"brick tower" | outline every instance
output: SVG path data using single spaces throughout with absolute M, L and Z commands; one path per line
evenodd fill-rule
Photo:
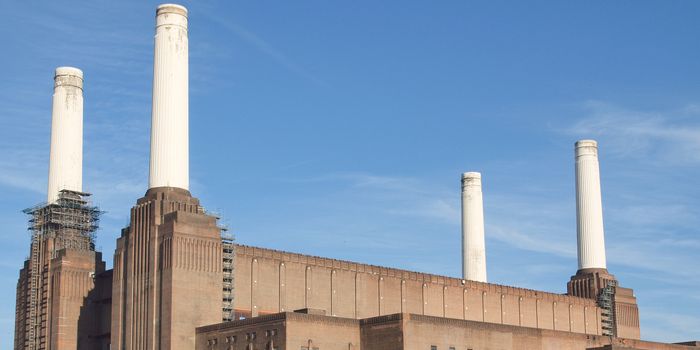
M 194 349 L 196 327 L 222 321 L 222 290 L 223 286 L 221 229 L 217 225 L 216 217 L 206 214 L 197 199 L 191 196 L 189 189 L 188 160 L 188 55 L 187 10 L 179 5 L 166 4 L 158 6 L 156 19 L 149 189 L 131 210 L 131 220 L 118 239 L 114 259 L 111 335 L 112 349 Z

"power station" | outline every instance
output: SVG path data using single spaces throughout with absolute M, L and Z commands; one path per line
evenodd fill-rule
M 468 172 L 461 175 L 462 215 L 462 277 L 456 278 L 235 244 L 229 234 L 189 191 L 188 10 L 181 5 L 165 4 L 157 7 L 156 18 L 151 129 L 149 187 L 130 210 L 130 220 L 117 240 L 112 270 L 106 270 L 100 252 L 95 251 L 94 236 L 102 212 L 88 201 L 89 194 L 82 192 L 83 71 L 65 66 L 55 69 L 47 202 L 27 210 L 31 240 L 29 257 L 20 271 L 17 290 L 14 348 L 18 350 L 69 349 L 154 350 L 161 349 L 369 350 L 614 349 L 700 349 L 700 342 L 668 344 L 640 340 L 639 312 L 633 290 L 624 287 L 607 271 L 597 142 L 583 139 L 575 144 L 578 269 L 567 284 L 566 295 L 487 283 L 482 173 Z

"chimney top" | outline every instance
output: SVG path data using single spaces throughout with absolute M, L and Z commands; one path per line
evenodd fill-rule
M 580 140 L 575 143 L 575 157 L 577 158 L 583 156 L 597 156 L 597 143 L 595 140 L 585 139 L 584 140 Z
M 167 4 L 162 4 L 157 7 L 157 15 L 165 14 L 168 13 L 172 13 L 181 15 L 186 17 L 188 13 L 187 9 L 183 6 L 178 4 L 166 3 Z
M 188 13 L 187 9 L 183 6 L 175 4 L 163 4 L 158 7 L 156 13 L 156 27 L 167 26 L 173 26 L 182 28 L 186 31 L 188 27 Z
M 462 179 L 481 179 L 481 173 L 477 172 L 466 172 L 462 174 Z
M 597 143 L 595 140 L 589 139 L 584 139 L 576 142 L 575 145 L 576 148 L 587 147 L 597 147 Z
M 462 189 L 464 190 L 468 187 L 481 187 L 481 173 L 477 172 L 466 172 L 462 174 Z
M 77 88 L 82 90 L 83 86 L 83 73 L 80 69 L 72 67 L 59 67 L 55 69 L 54 84 L 54 88 L 63 87 L 69 86 Z
M 80 78 L 81 79 L 83 78 L 83 74 L 82 70 L 79 69 L 74 67 L 62 66 L 64 67 L 57 67 L 55 71 L 55 77 L 62 76 L 75 76 Z

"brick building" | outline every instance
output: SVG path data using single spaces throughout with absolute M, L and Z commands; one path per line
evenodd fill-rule
M 189 191 L 188 84 L 188 10 L 179 5 L 164 4 L 156 10 L 153 101 L 149 187 L 131 210 L 129 225 L 122 230 L 114 255 L 114 269 L 106 271 L 100 252 L 94 250 L 94 235 L 100 212 L 86 201 L 82 186 L 82 72 L 74 68 L 57 68 L 54 106 L 48 202 L 29 211 L 32 236 L 30 256 L 19 273 L 16 304 L 15 349 L 107 349 L 132 350 L 183 349 L 297 349 L 308 350 L 441 349 L 638 349 L 663 350 L 699 348 L 697 343 L 665 344 L 640 341 L 639 312 L 632 289 L 624 288 L 606 268 L 596 142 L 584 139 L 576 144 L 577 202 L 579 265 L 565 295 L 487 283 L 480 173 L 471 172 L 463 174 L 463 279 L 233 244 L 223 233 L 216 220 Z

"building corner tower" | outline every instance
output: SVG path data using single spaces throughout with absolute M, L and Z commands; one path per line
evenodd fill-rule
M 25 262 L 17 286 L 15 333 L 15 349 L 88 349 L 101 348 L 99 334 L 103 332 L 96 321 L 106 311 L 100 307 L 102 300 L 97 300 L 96 284 L 105 267 L 100 252 L 95 251 L 94 236 L 98 226 L 100 211 L 89 204 L 87 198 L 90 194 L 82 192 L 83 112 L 83 74 L 81 70 L 73 67 L 60 67 L 55 70 L 52 106 L 51 141 L 47 197 L 47 203 L 24 210 L 30 216 L 29 227 L 31 241 L 29 258 Z
M 113 349 L 194 349 L 195 327 L 222 321 L 222 304 L 211 301 L 222 301 L 222 250 L 221 233 L 215 217 L 206 214 L 200 204 L 189 192 L 188 143 L 188 20 L 186 7 L 174 4 L 164 4 L 157 7 L 156 17 L 149 187 L 146 193 L 131 210 L 130 226 L 123 229 L 116 248 L 114 258 L 111 344 Z
M 601 323 L 603 334 L 625 338 L 640 339 L 638 307 L 632 289 L 620 287 L 615 277 L 608 272 L 605 249 L 602 201 L 597 141 L 591 140 L 579 140 L 575 145 L 576 212 L 577 224 L 577 243 L 578 269 L 576 273 L 567 284 L 567 294 L 596 300 L 601 309 Z
M 483 202 L 481 174 L 477 172 L 468 172 L 462 174 L 461 184 L 462 190 L 462 263 L 463 279 L 487 283 L 485 243 L 484 225 Z

